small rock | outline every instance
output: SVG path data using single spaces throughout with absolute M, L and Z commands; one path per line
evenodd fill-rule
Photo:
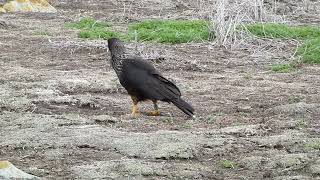
M 49 4 L 46 0 L 14 0 L 6 3 L 3 7 L 4 10 L 8 12 L 41 12 L 52 13 L 56 13 L 57 11 L 54 7 Z M 1 8 L 0 10 L 1 12 Z
M 12 164 L 8 161 L 0 161 L 0 179 L 39 179 L 38 177 L 28 174 L 17 168 Z
M 4 21 L 0 21 L 0 28 L 2 28 L 6 29 L 8 26 Z M 1 13 L 1 9 L 0 7 L 0 11 Z
M 94 116 L 92 119 L 98 123 L 116 123 L 117 121 L 118 120 L 114 117 L 107 115 L 97 115 L 99 116 Z
M 238 112 L 241 112 L 248 113 L 252 111 L 252 107 L 250 106 L 238 106 L 237 109 Z
M 0 13 L 5 13 L 7 11 L 2 7 L 0 7 Z

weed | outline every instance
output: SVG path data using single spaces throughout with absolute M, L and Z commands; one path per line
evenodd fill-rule
M 51 33 L 46 30 L 42 30 L 44 31 L 36 31 L 33 33 L 34 35 L 47 36 L 52 36 Z
M 109 23 L 105 22 L 100 22 L 95 20 L 91 18 L 85 18 L 81 19 L 79 22 L 69 23 L 64 26 L 68 28 L 83 29 L 87 29 L 102 28 L 111 27 L 111 25 Z
M 166 118 L 162 120 L 164 123 L 173 124 L 174 121 L 172 117 L 167 117 L 169 118 Z
M 282 64 L 275 64 L 271 66 L 271 70 L 275 72 L 286 73 L 290 72 L 292 70 L 296 68 L 291 64 L 288 64 L 284 63 Z
M 241 112 L 240 110 L 239 115 L 239 116 L 244 117 L 249 117 L 250 114 L 247 112 Z
M 129 39 L 135 39 L 143 41 L 150 41 L 162 43 L 169 43 L 173 44 L 182 43 L 193 42 L 197 42 L 209 39 L 209 33 L 208 24 L 206 21 L 198 20 L 191 20 L 193 21 L 187 20 L 149 20 L 138 23 L 133 24 L 129 26 Z
M 269 23 L 267 24 L 252 24 L 247 26 L 248 31 L 255 35 L 259 37 L 268 38 L 278 38 L 295 39 L 304 40 L 304 44 L 299 47 L 297 51 L 297 54 L 302 56 L 302 62 L 309 64 L 320 64 L 320 27 L 306 26 L 289 26 L 282 24 L 277 24 Z M 292 69 L 290 65 L 281 66 L 280 70 L 286 72 Z M 279 68 L 275 68 L 277 72 Z
M 208 124 L 212 124 L 216 122 L 217 118 L 218 117 L 223 115 L 220 113 L 212 113 L 214 114 L 210 114 L 207 116 L 196 116 L 194 119 L 194 121 L 204 122 Z
M 235 163 L 229 160 L 221 160 L 220 163 L 222 167 L 229 169 L 234 169 L 235 165 L 233 164 Z
M 248 80 L 252 79 L 252 75 L 250 74 L 246 74 L 242 77 L 247 80 Z
M 320 150 L 320 141 L 316 142 L 311 142 L 306 144 L 305 147 L 307 150 Z
M 288 99 L 289 104 L 297 103 L 301 101 L 302 100 L 298 97 L 294 96 L 290 96 Z
M 297 122 L 295 126 L 299 129 L 303 129 L 307 128 L 307 123 L 303 120 L 301 120 Z
M 84 18 L 77 22 L 65 24 L 67 28 L 71 28 L 80 29 L 80 33 L 79 31 L 78 36 L 79 38 L 96 39 L 107 39 L 113 37 L 121 37 L 121 34 L 110 30 L 108 29 L 112 26 L 109 23 L 105 22 L 100 22 L 90 18 Z
M 259 37 L 268 38 L 273 38 L 302 39 L 308 39 L 316 37 L 320 37 L 320 29 L 319 27 L 307 26 L 290 26 L 282 24 L 268 23 L 264 24 L 258 23 L 257 24 L 253 24 L 246 26 L 249 32 Z
M 206 121 L 208 124 L 212 124 L 216 122 L 216 117 L 217 119 L 216 115 L 213 115 L 211 114 L 207 116 Z
M 301 55 L 304 63 L 313 64 L 320 64 L 320 35 L 319 37 L 312 39 L 306 41 L 303 45 L 298 48 L 297 53 L 299 55 Z
M 182 125 L 183 128 L 187 129 L 191 129 L 193 125 L 192 122 L 189 121 L 183 124 Z
M 114 37 L 120 37 L 121 35 L 119 33 L 112 31 L 102 29 L 98 28 L 99 29 L 89 30 L 81 30 L 78 35 L 79 38 L 94 39 L 108 39 Z

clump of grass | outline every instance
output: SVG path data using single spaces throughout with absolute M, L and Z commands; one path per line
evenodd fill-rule
M 268 38 L 272 38 L 303 39 L 307 39 L 316 37 L 320 37 L 320 29 L 319 27 L 307 26 L 290 26 L 283 24 L 268 23 L 264 24 L 258 23 L 257 24 L 253 24 L 246 26 L 249 32 L 259 37 Z
M 111 27 L 111 24 L 110 24 L 106 22 L 100 22 L 95 20 L 91 18 L 84 18 L 80 20 L 81 21 L 66 24 L 65 27 L 69 28 L 82 29 L 87 29 L 102 28 Z
M 271 66 L 271 70 L 275 72 L 286 73 L 287 73 L 295 69 L 295 67 L 291 64 L 287 63 L 283 63 L 281 64 L 275 64 Z
M 52 36 L 51 33 L 46 30 L 42 30 L 44 31 L 36 31 L 33 33 L 34 35 L 47 36 Z
M 320 64 L 320 35 L 319 37 L 312 39 L 306 41 L 303 45 L 298 48 L 297 53 L 299 55 L 301 55 L 304 63 L 313 64 Z
M 319 142 L 315 142 L 307 143 L 305 146 L 306 149 L 311 150 L 320 150 L 320 140 Z
M 291 104 L 301 102 L 301 99 L 299 97 L 295 96 L 290 96 L 288 99 L 289 104 Z
M 162 120 L 164 123 L 173 124 L 174 120 L 172 117 L 167 117 L 169 118 L 162 119 Z
M 221 160 L 220 163 L 222 167 L 229 169 L 233 169 L 235 167 L 235 163 L 229 160 Z
M 137 23 L 133 24 L 129 26 L 129 39 L 135 39 L 143 41 L 150 41 L 162 43 L 169 43 L 173 44 L 182 43 L 193 42 L 197 42 L 209 39 L 209 34 L 208 24 L 206 21 L 198 20 L 150 20 Z
M 107 39 L 113 37 L 121 37 L 121 34 L 117 32 L 115 32 L 109 29 L 111 26 L 109 23 L 105 22 L 100 22 L 95 20 L 91 18 L 83 18 L 78 22 L 70 23 L 66 24 L 66 27 L 69 28 L 80 29 L 80 33 L 79 31 L 78 36 L 79 38 L 94 39 Z
M 118 33 L 113 31 L 101 29 L 95 29 L 93 30 L 81 30 L 78 35 L 78 37 L 82 38 L 91 39 L 108 39 L 112 37 L 118 37 L 122 36 Z
M 296 128 L 300 129 L 304 129 L 307 128 L 308 125 L 306 121 L 305 120 L 301 120 L 299 121 L 295 124 Z
M 183 124 L 182 123 L 182 128 L 187 129 L 191 129 L 193 126 L 192 122 L 189 121 L 187 122 Z
M 313 64 L 320 64 L 320 27 L 306 26 L 289 26 L 282 24 L 278 24 L 269 23 L 265 24 L 253 24 L 246 27 L 249 32 L 259 37 L 268 38 L 278 38 L 293 39 L 304 40 L 304 44 L 297 48 L 297 54 L 302 56 L 302 63 Z M 288 65 L 281 65 L 280 71 L 287 69 L 293 69 Z M 276 68 L 276 72 L 277 70 L 280 68 Z

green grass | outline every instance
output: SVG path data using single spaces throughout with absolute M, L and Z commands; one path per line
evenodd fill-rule
M 103 29 L 94 29 L 92 30 L 81 30 L 78 35 L 78 37 L 88 39 L 106 39 L 104 40 L 114 37 L 120 37 L 121 35 L 117 32 L 112 31 Z
M 320 141 L 318 142 L 311 142 L 306 144 L 305 147 L 307 150 L 320 150 Z
M 222 167 L 229 169 L 233 169 L 235 167 L 235 163 L 229 160 L 221 160 L 220 163 Z
M 206 21 L 198 20 L 150 20 L 132 24 L 130 24 L 128 30 L 129 30 L 128 34 L 130 39 L 136 39 L 140 41 L 149 41 L 163 43 L 168 43 L 172 44 L 192 42 L 200 42 L 204 40 L 208 40 L 209 36 L 208 24 Z
M 105 22 L 100 22 L 95 20 L 91 18 L 84 18 L 77 22 L 71 23 L 66 24 L 65 27 L 75 29 L 79 29 L 80 31 L 78 34 L 79 39 L 80 38 L 91 39 L 107 39 L 113 37 L 121 37 L 121 34 L 117 32 L 110 30 L 111 25 L 109 23 Z
M 179 43 L 196 42 L 204 41 L 209 39 L 209 35 L 208 22 L 201 20 L 149 20 L 129 25 L 127 36 L 111 30 L 111 23 L 97 21 L 91 18 L 82 18 L 80 21 L 66 24 L 67 28 L 79 29 L 78 37 L 90 39 L 107 39 L 113 37 L 121 38 L 125 40 L 132 39 L 130 40 L 136 39 L 140 41 L 150 41 L 154 42 L 175 44 Z M 303 63 L 314 64 L 320 64 L 320 27 L 304 26 L 289 26 L 281 24 L 266 23 L 268 24 L 252 24 L 247 26 L 247 29 L 253 34 L 259 37 L 268 38 L 280 38 L 305 40 L 305 43 L 298 48 L 297 55 L 301 55 Z M 278 64 L 272 66 L 271 69 L 276 72 L 288 72 L 296 68 L 296 66 L 289 64 Z M 48 33 L 42 32 L 37 35 L 49 35 Z
M 306 26 L 290 26 L 282 24 L 277 24 L 271 23 L 263 24 L 257 23 L 259 24 L 252 24 L 247 26 L 247 29 L 253 34 L 259 37 L 268 38 L 276 38 L 297 39 L 308 39 L 316 37 L 320 37 L 320 27 Z
M 291 39 L 295 39 L 304 41 L 303 45 L 299 46 L 297 50 L 297 55 L 300 55 L 302 58 L 302 62 L 308 64 L 320 64 L 320 27 L 306 26 L 290 26 L 281 24 L 266 23 L 268 24 L 256 24 L 248 25 L 247 28 L 251 33 L 259 37 L 266 38 L 276 38 Z M 292 69 L 289 65 L 282 65 L 278 67 L 275 67 L 275 71 L 279 72 L 286 71 Z
M 80 21 L 71 23 L 68 23 L 64 26 L 68 28 L 83 29 L 87 29 L 102 28 L 111 27 L 111 24 L 110 24 L 106 22 L 100 22 L 95 20 L 91 18 L 82 18 Z
M 284 63 L 282 64 L 275 64 L 271 66 L 271 70 L 275 72 L 286 73 L 287 73 L 295 69 L 295 68 L 292 64 L 288 64 Z
M 320 64 L 320 35 L 319 37 L 310 39 L 311 40 L 306 40 L 306 41 L 303 45 L 298 48 L 297 53 L 297 54 L 302 56 L 303 62 L 309 64 Z
M 33 33 L 34 35 L 47 36 L 52 36 L 51 33 L 46 30 L 42 30 L 44 31 L 36 31 Z

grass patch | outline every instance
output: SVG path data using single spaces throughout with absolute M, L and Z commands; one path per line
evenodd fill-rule
M 81 29 L 87 29 L 102 28 L 111 27 L 111 24 L 110 24 L 106 22 L 100 22 L 95 20 L 91 18 L 84 18 L 80 20 L 81 21 L 70 23 L 68 23 L 64 26 L 68 28 Z
M 128 30 L 129 30 L 128 34 L 130 39 L 136 39 L 140 41 L 150 41 L 162 43 L 168 43 L 175 44 L 180 43 L 195 42 L 199 42 L 204 40 L 208 40 L 209 34 L 208 24 L 206 21 L 198 20 L 191 20 L 193 21 L 187 20 L 149 20 L 130 25 Z
M 301 120 L 299 121 L 295 124 L 296 128 L 300 129 L 304 129 L 308 127 L 307 121 L 306 123 L 304 120 Z
M 288 64 L 284 63 L 282 64 L 275 64 L 271 66 L 271 70 L 275 72 L 286 73 L 287 73 L 295 69 L 295 68 L 292 64 Z
M 229 169 L 234 169 L 235 165 L 234 162 L 233 162 L 229 160 L 221 160 L 220 163 L 222 167 Z
M 307 150 L 320 150 L 320 140 L 319 142 L 315 142 L 307 143 L 305 146 Z
M 319 37 L 312 39 L 306 41 L 303 45 L 298 48 L 297 53 L 297 54 L 302 56 L 303 62 L 309 64 L 320 64 L 320 35 Z
M 100 22 L 95 20 L 91 18 L 84 18 L 77 22 L 71 23 L 66 24 L 65 27 L 75 29 L 80 29 L 80 33 L 79 31 L 78 36 L 79 38 L 92 39 L 108 39 L 114 37 L 121 37 L 121 34 L 117 32 L 110 30 L 111 24 L 110 24 L 106 22 Z
M 113 37 L 118 37 L 122 36 L 118 33 L 113 31 L 101 29 L 95 29 L 93 30 L 81 30 L 78 35 L 79 38 L 92 39 L 104 39 L 106 40 Z
M 183 123 L 181 127 L 185 129 L 191 129 L 193 126 L 192 122 L 188 121 L 184 123 L 184 125 Z
M 259 24 L 252 24 L 247 26 L 248 31 L 253 34 L 259 37 L 266 38 L 277 38 L 298 39 L 307 39 L 316 37 L 320 37 L 320 29 L 319 27 L 307 26 L 290 26 L 282 24 L 278 24 L 270 23 L 263 24 L 257 23 Z
M 268 24 L 252 24 L 247 26 L 248 31 L 253 34 L 259 37 L 266 38 L 277 38 L 294 39 L 303 40 L 304 44 L 300 46 L 297 50 L 297 55 L 301 55 L 303 63 L 312 64 L 320 64 L 320 27 L 306 26 L 290 26 L 282 24 L 266 23 Z M 281 72 L 282 70 L 286 71 L 292 69 L 289 64 L 280 66 L 275 68 L 275 72 Z
M 41 31 L 36 31 L 33 33 L 34 35 L 47 36 L 51 36 L 53 35 L 49 32 L 45 30 Z

